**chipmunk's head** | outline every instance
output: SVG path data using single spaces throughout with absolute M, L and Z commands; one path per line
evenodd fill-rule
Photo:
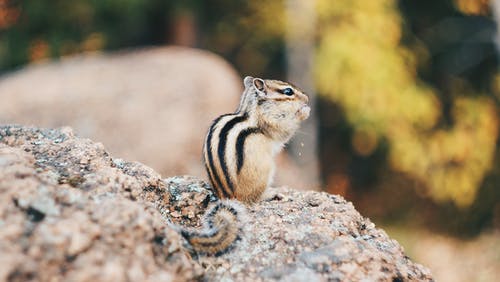
M 301 121 L 305 120 L 309 117 L 310 109 L 308 105 L 308 97 L 298 88 L 288 83 L 282 81 L 257 78 L 248 76 L 244 78 L 245 93 L 252 96 L 255 101 L 255 111 L 258 121 L 262 128 L 273 135 L 278 135 L 279 139 L 289 139 L 298 128 Z

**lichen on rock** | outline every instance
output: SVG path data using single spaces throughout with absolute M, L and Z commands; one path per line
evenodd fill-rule
M 75 136 L 70 128 L 44 129 L 15 126 L 0 126 L 0 266 L 0 281 L 59 280 L 89 281 L 188 281 L 192 280 L 261 281 L 277 280 L 290 281 L 345 281 L 368 280 L 390 281 L 433 280 L 429 270 L 413 262 L 406 256 L 398 243 L 357 212 L 353 205 L 339 196 L 315 192 L 300 192 L 285 188 L 276 188 L 270 191 L 276 195 L 247 208 L 243 238 L 232 251 L 220 257 L 198 256 L 189 252 L 182 237 L 171 227 L 171 223 L 194 227 L 200 226 L 200 219 L 208 206 L 216 199 L 205 182 L 193 177 L 185 176 L 165 179 L 148 167 L 136 162 L 130 162 L 110 156 L 101 144 Z

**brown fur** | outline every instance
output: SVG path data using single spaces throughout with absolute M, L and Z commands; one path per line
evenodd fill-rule
M 237 111 L 233 114 L 222 116 L 213 123 L 206 139 L 203 153 L 205 163 L 211 184 L 219 198 L 234 198 L 247 203 L 257 202 L 265 190 L 271 183 L 274 172 L 274 157 L 299 128 L 300 122 L 309 116 L 308 97 L 299 89 L 288 83 L 276 80 L 265 80 L 257 78 L 247 77 L 244 80 L 245 88 Z M 245 135 L 244 146 L 238 143 L 238 137 L 245 131 L 253 128 L 252 134 Z M 293 90 L 293 95 L 289 96 L 282 94 L 281 90 L 288 87 Z M 241 168 L 238 172 L 238 162 L 244 160 Z
M 274 167 L 272 142 L 269 142 L 269 138 L 263 135 L 255 135 L 250 137 L 246 144 L 245 149 L 246 160 L 240 172 L 237 177 L 237 185 L 235 188 L 235 196 L 238 200 L 249 203 L 258 201 L 260 197 L 270 183 Z

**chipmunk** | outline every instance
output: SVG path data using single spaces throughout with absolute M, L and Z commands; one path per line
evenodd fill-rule
M 274 173 L 274 157 L 284 146 L 299 127 L 300 122 L 308 118 L 310 109 L 307 104 L 308 98 L 302 91 L 288 83 L 276 80 L 266 80 L 248 76 L 243 79 L 245 88 L 236 112 L 231 114 L 225 114 L 215 119 L 210 127 L 205 140 L 203 152 L 205 167 L 215 193 L 220 200 L 204 216 L 204 229 L 200 231 L 181 228 L 179 232 L 189 243 L 191 248 L 197 253 L 212 255 L 218 255 L 223 254 L 230 250 L 240 238 L 243 213 L 244 208 L 236 201 L 228 199 L 236 199 L 247 204 L 256 202 L 270 184 Z
M 203 152 L 205 168 L 215 193 L 221 199 L 230 199 L 234 198 L 245 203 L 253 203 L 259 200 L 262 194 L 271 183 L 274 173 L 274 156 L 283 148 L 299 127 L 301 121 L 305 120 L 309 115 L 308 97 L 296 87 L 288 83 L 277 80 L 264 79 L 247 76 L 243 79 L 245 88 L 236 112 L 219 116 L 210 127 L 205 140 Z

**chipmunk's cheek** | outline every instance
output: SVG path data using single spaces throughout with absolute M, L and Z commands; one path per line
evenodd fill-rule
M 298 110 L 297 114 L 299 118 L 301 121 L 306 119 L 308 118 L 310 114 L 310 110 L 311 110 L 309 106 L 305 104 Z

